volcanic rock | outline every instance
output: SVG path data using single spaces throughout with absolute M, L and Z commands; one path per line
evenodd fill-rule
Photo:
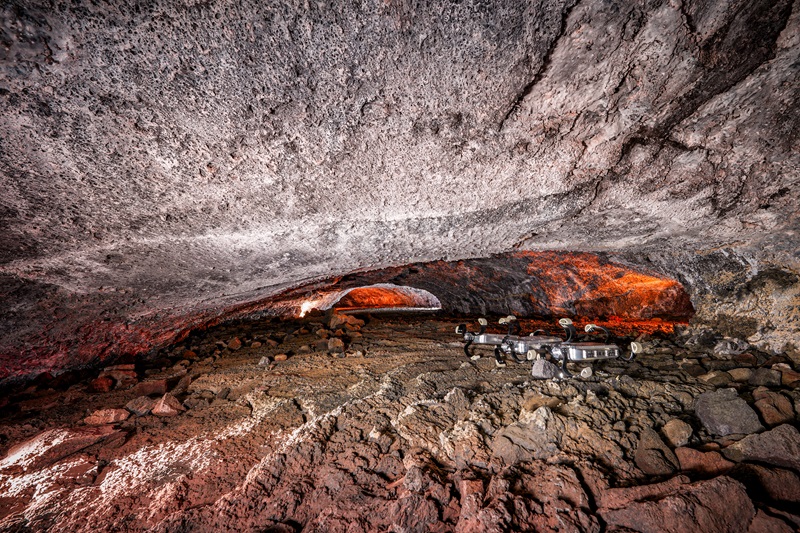
M 343 340 L 339 338 L 331 338 L 327 340 L 327 348 L 328 352 L 333 354 L 340 353 L 344 353 L 345 347 Z
M 103 375 L 98 377 L 91 381 L 89 385 L 89 389 L 94 392 L 108 392 L 112 389 L 114 385 L 114 381 L 111 377 Z
M 677 471 L 680 467 L 678 459 L 669 447 L 665 445 L 657 433 L 650 428 L 643 428 L 639 440 L 634 457 L 634 461 L 637 467 L 646 474 L 651 475 L 670 475 Z
M 746 531 L 755 514 L 755 509 L 742 484 L 726 476 L 721 476 L 716 478 L 687 485 L 659 499 L 638 501 L 620 509 L 603 509 L 599 511 L 607 525 L 632 531 Z
M 125 406 L 126 409 L 137 416 L 144 416 L 150 413 L 154 406 L 156 401 L 146 396 L 140 396 L 128 402 Z
M 756 386 L 777 387 L 781 385 L 781 372 L 766 368 L 759 368 L 754 370 L 752 375 L 749 380 L 749 384 Z
M 744 400 L 739 397 L 735 389 L 728 388 L 701 394 L 695 402 L 695 413 L 707 430 L 713 435 L 724 436 L 732 434 L 750 434 L 763 429 L 755 412 Z
M 685 422 L 679 419 L 671 419 L 662 427 L 662 432 L 668 444 L 674 448 L 684 446 L 688 443 L 692 435 L 693 431 L 691 426 Z
M 755 461 L 771 465 L 786 467 L 800 472 L 800 432 L 793 426 L 785 424 L 757 435 L 750 435 L 723 450 L 724 456 L 736 462 L 747 461 Z
M 131 415 L 126 409 L 105 409 L 93 412 L 90 416 L 86 417 L 83 421 L 88 425 L 98 425 L 111 424 L 125 420 Z
M 5 458 L 0 461 L 0 473 L 18 468 L 26 472 L 43 468 L 52 464 L 67 456 L 96 443 L 119 432 L 108 426 L 100 426 L 69 429 L 53 429 L 42 432 L 31 439 L 10 448 Z
M 746 368 L 734 368 L 727 371 L 733 380 L 733 381 L 743 383 L 748 381 L 751 377 L 753 373 L 752 369 Z
M 771 468 L 760 465 L 747 463 L 741 463 L 728 474 L 743 483 L 748 490 L 752 499 L 759 501 L 770 501 L 794 504 L 800 504 L 800 477 L 797 473 L 781 468 Z
M 762 388 L 759 388 L 753 391 L 753 396 L 755 400 L 755 406 L 765 424 L 770 427 L 792 421 L 795 417 L 794 409 L 791 402 L 787 397 L 780 393 L 767 390 Z
M 228 341 L 227 348 L 234 351 L 239 350 L 242 346 L 242 341 L 238 338 L 233 338 L 229 342 Z
M 753 519 L 747 531 L 749 533 L 796 533 L 796 529 L 792 527 L 783 520 L 774 516 L 769 515 L 764 511 L 758 508 L 756 515 Z
M 137 395 L 144 395 L 148 396 L 153 395 L 164 395 L 167 391 L 167 381 L 164 379 L 153 380 L 140 382 L 133 388 L 133 393 Z
M 152 414 L 158 416 L 167 417 L 176 416 L 185 409 L 177 399 L 172 395 L 168 393 L 163 396 L 163 397 L 156 401 L 151 410 Z
M 553 363 L 545 359 L 541 358 L 533 362 L 531 374 L 535 379 L 551 379 L 560 375 L 560 368 Z
M 675 448 L 675 454 L 680 464 L 681 471 L 691 472 L 710 477 L 726 473 L 734 467 L 734 463 L 725 459 L 719 452 L 713 451 L 704 452 L 690 448 L 683 447 Z

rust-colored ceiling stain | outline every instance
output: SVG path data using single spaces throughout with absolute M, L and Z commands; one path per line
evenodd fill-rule
M 656 317 L 689 318 L 693 313 L 692 305 L 682 285 L 674 280 L 643 273 L 617 263 L 606 261 L 594 254 L 584 253 L 529 252 L 518 254 L 529 259 L 528 273 L 536 279 L 535 283 L 544 294 L 553 313 L 603 318 L 618 317 L 633 319 L 648 319 Z
M 414 307 L 418 304 L 410 297 L 390 288 L 374 287 L 363 287 L 354 289 L 340 299 L 334 307 L 338 309 L 384 308 L 409 307 Z

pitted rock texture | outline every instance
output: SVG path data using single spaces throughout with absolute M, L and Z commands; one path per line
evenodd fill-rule
M 90 393 L 82 382 L 60 392 L 43 385 L 15 394 L 0 412 L 0 531 L 85 531 L 87 523 L 100 531 L 440 531 L 444 532 L 523 531 L 757 531 L 767 523 L 772 530 L 789 529 L 797 517 L 800 486 L 797 475 L 797 409 L 790 423 L 736 440 L 706 432 L 693 408 L 693 398 L 716 388 L 685 371 L 688 365 L 748 367 L 771 364 L 767 354 L 754 351 L 752 364 L 713 354 L 718 339 L 701 347 L 685 345 L 690 336 L 642 336 L 650 351 L 629 364 L 617 360 L 596 365 L 591 379 L 531 381 L 529 363 L 497 368 L 491 355 L 474 361 L 466 358 L 452 334 L 452 320 L 373 319 L 346 335 L 348 347 L 344 356 L 306 349 L 329 325 L 310 319 L 302 323 L 257 322 L 216 328 L 161 353 L 159 361 L 138 367 L 137 376 L 148 381 L 165 380 L 186 409 L 167 418 L 132 410 L 135 388 Z M 124 408 L 132 413 L 126 420 L 97 428 L 81 424 L 82 412 Z M 658 435 L 678 417 L 695 428 L 684 447 L 673 450 Z M 785 387 L 780 390 L 800 406 L 800 389 Z M 669 469 L 649 470 L 654 456 L 669 462 Z M 739 392 L 750 401 L 757 387 L 743 384 Z M 236 351 L 226 348 L 235 337 L 243 344 Z M 277 353 L 292 355 L 278 362 Z
M 0 333 L 23 339 L 34 359 L 72 364 L 115 351 L 133 351 L 167 341 L 151 325 L 170 320 L 178 330 L 202 323 L 291 286 L 356 271 L 430 260 L 481 257 L 514 249 L 606 250 L 661 267 L 686 285 L 702 318 L 749 317 L 762 345 L 781 351 L 800 345 L 797 307 L 800 96 L 798 8 L 791 0 L 577 1 L 435 3 L 411 6 L 400 2 L 329 5 L 246 1 L 111 3 L 10 0 L 0 6 L 0 265 L 2 309 Z M 730 277 L 702 263 L 716 253 L 737 265 Z M 753 295 L 745 308 L 732 296 L 743 291 Z M 18 343 L 2 347 L 3 355 L 20 356 Z

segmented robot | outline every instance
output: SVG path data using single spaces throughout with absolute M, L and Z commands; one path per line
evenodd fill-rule
M 639 353 L 643 351 L 642 345 L 635 342 L 630 343 L 628 350 L 623 350 L 619 345 L 610 343 L 611 334 L 607 329 L 595 324 L 585 325 L 584 332 L 591 334 L 597 333 L 605 335 L 602 342 L 586 341 L 577 341 L 577 331 L 572 321 L 565 317 L 557 322 L 566 331 L 566 339 L 560 337 L 545 335 L 543 330 L 538 330 L 526 336 L 520 335 L 520 327 L 516 317 L 510 315 L 499 320 L 499 324 L 508 327 L 507 334 L 486 333 L 488 322 L 484 317 L 478 320 L 480 328 L 478 332 L 468 332 L 466 324 L 457 325 L 456 333 L 463 335 L 465 355 L 474 361 L 481 357 L 471 348 L 476 345 L 494 346 L 494 355 L 497 366 L 506 366 L 505 356 L 510 356 L 517 364 L 536 360 L 543 357 L 560 364 L 560 378 L 572 377 L 567 368 L 567 363 L 574 363 L 609 360 L 619 358 L 629 362 Z

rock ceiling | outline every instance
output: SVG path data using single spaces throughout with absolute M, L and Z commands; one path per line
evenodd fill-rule
M 789 0 L 624 2 L 576 1 L 434 3 L 412 7 L 402 2 L 331 6 L 264 2 L 115 2 L 111 5 L 11 0 L 0 8 L 0 347 L 5 377 L 23 372 L 13 361 L 35 359 L 54 368 L 85 362 L 104 352 L 142 349 L 169 340 L 175 331 L 247 306 L 302 284 L 356 272 L 428 261 L 487 257 L 512 250 L 588 250 L 683 283 L 701 320 L 738 331 L 765 348 L 793 351 L 800 345 L 798 186 L 800 179 L 800 7 Z

